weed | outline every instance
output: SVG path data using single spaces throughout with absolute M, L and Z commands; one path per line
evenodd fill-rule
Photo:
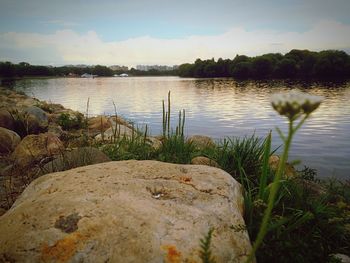
M 202 261 L 202 263 L 214 263 L 216 262 L 213 256 L 212 255 L 211 248 L 210 250 L 212 236 L 214 229 L 215 228 L 211 228 L 208 232 L 207 235 L 205 235 L 203 239 L 200 239 L 200 246 L 201 248 L 200 253 L 200 257 Z

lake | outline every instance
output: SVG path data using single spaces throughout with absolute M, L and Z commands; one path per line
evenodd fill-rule
M 118 114 L 142 126 L 148 124 L 152 134 L 160 134 L 162 119 L 162 100 L 166 100 L 168 91 L 171 91 L 171 99 L 172 121 L 175 126 L 179 110 L 186 109 L 186 135 L 196 134 L 207 135 L 217 139 L 234 136 L 249 136 L 254 133 L 258 136 L 265 137 L 270 130 L 273 130 L 273 147 L 281 146 L 281 141 L 275 130 L 276 125 L 286 132 L 287 120 L 276 113 L 272 108 L 270 102 L 270 97 L 272 93 L 298 88 L 309 93 L 325 96 L 325 100 L 318 109 L 295 136 L 289 160 L 302 160 L 301 169 L 304 165 L 317 169 L 319 177 L 329 177 L 334 176 L 341 179 L 350 179 L 350 82 L 320 82 L 276 81 L 236 81 L 232 79 L 186 79 L 175 77 L 130 77 L 126 78 L 97 78 L 93 79 L 73 78 L 41 79 L 28 79 L 16 81 L 15 88 L 39 99 L 61 104 L 69 108 L 85 113 L 88 99 L 89 99 L 89 115 L 114 114 L 113 101 L 116 105 Z

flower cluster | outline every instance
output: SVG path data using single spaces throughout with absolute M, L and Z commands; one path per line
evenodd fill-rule
M 320 104 L 324 98 L 321 96 L 312 95 L 302 92 L 298 90 L 293 90 L 288 92 L 282 93 L 273 94 L 271 100 L 272 106 L 280 115 L 284 115 L 290 119 L 294 119 L 298 117 L 303 114 L 308 115 L 316 109 L 317 109 Z

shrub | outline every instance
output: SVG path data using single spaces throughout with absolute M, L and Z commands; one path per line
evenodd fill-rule
M 68 113 L 61 113 L 58 119 L 58 124 L 65 130 L 78 129 L 86 127 L 86 123 L 84 119 L 82 114 L 71 115 Z

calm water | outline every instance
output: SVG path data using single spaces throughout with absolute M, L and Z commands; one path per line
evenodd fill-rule
M 320 107 L 306 123 L 295 138 L 291 153 L 290 160 L 303 160 L 302 164 L 317 169 L 321 177 L 335 176 L 344 179 L 350 179 L 350 82 L 334 83 L 310 83 L 288 82 L 255 82 L 251 81 L 243 82 L 238 82 L 231 79 L 183 79 L 175 77 L 130 77 L 128 78 L 102 78 L 90 79 L 70 78 L 21 80 L 16 82 L 15 88 L 40 99 L 62 104 L 66 107 L 85 112 L 88 98 L 90 98 L 89 113 L 94 115 L 101 114 L 113 114 L 113 100 L 119 114 L 141 125 L 148 124 L 153 134 L 161 134 L 162 100 L 167 98 L 167 92 L 171 90 L 173 124 L 175 122 L 179 109 L 186 109 L 186 133 L 207 135 L 219 139 L 228 136 L 241 136 L 255 134 L 259 136 L 266 136 L 271 128 L 273 131 L 273 143 L 275 147 L 282 143 L 273 127 L 277 126 L 286 131 L 287 121 L 272 110 L 269 100 L 271 93 L 296 88 L 315 94 L 324 96 L 326 99 Z

